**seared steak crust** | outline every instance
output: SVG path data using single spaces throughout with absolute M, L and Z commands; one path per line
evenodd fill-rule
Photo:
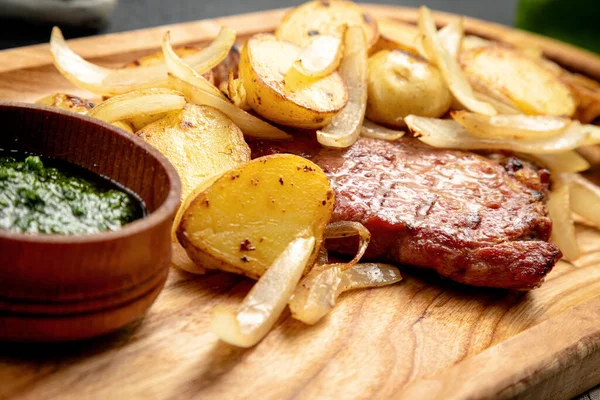
M 516 289 L 529 289 L 537 286 L 562 255 L 555 245 L 548 243 L 552 225 L 545 204 L 548 187 L 548 172 L 514 157 L 495 154 L 485 157 L 471 152 L 437 149 L 411 138 L 401 139 L 393 143 L 363 137 L 347 150 L 321 148 L 311 143 L 294 142 L 289 144 L 257 142 L 251 143 L 254 157 L 277 152 L 291 152 L 305 156 L 323 168 L 336 194 L 334 221 L 348 220 L 361 222 L 373 235 L 365 258 L 400 263 L 434 269 L 443 276 L 469 285 Z M 338 240 L 328 243 L 328 249 L 344 253 L 352 253 L 357 243 L 347 240 Z

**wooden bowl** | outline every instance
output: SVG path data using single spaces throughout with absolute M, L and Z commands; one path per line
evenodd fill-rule
M 135 221 L 116 231 L 85 235 L 43 235 L 23 234 L 0 230 L 0 340 L 39 341 L 54 341 L 78 339 L 99 335 L 121 327 L 142 315 L 152 303 L 164 285 L 170 264 L 171 250 L 170 228 L 180 197 L 180 181 L 174 168 L 159 151 L 128 133 L 101 121 L 69 112 L 38 105 L 14 103 L 0 103 L 0 122 L 2 129 L 0 148 L 24 151 L 65 160 L 112 179 L 136 192 L 145 202 L 149 215 L 144 219 Z

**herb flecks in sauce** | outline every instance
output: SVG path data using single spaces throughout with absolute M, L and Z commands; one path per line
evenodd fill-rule
M 13 157 L 0 156 L 0 229 L 4 229 L 24 233 L 65 234 L 78 234 L 93 233 L 108 230 L 117 230 L 126 224 L 143 216 L 142 204 L 123 191 L 115 189 L 116 185 L 98 176 L 94 176 L 95 179 L 86 179 L 82 174 L 74 173 L 68 169 L 47 167 L 38 156 L 29 156 L 21 161 Z M 79 168 L 74 166 L 74 171 Z

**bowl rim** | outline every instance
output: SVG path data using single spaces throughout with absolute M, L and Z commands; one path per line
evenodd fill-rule
M 19 109 L 29 112 L 36 110 L 59 114 L 67 118 L 84 120 L 93 125 L 109 130 L 147 152 L 152 157 L 165 169 L 170 187 L 166 198 L 157 209 L 150 213 L 144 218 L 139 219 L 127 224 L 115 231 L 105 231 L 87 234 L 64 235 L 56 234 L 29 234 L 0 229 L 0 240 L 31 243 L 36 244 L 89 244 L 110 241 L 115 241 L 130 236 L 135 235 L 161 224 L 175 212 L 180 203 L 181 189 L 181 181 L 174 167 L 166 157 L 158 150 L 138 137 L 102 120 L 73 112 L 53 107 L 30 103 L 10 101 L 0 101 L 0 108 L 8 108 Z

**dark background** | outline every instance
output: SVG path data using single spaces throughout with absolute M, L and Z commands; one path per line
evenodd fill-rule
M 119 0 L 118 5 L 108 24 L 100 29 L 65 29 L 65 36 L 69 38 L 124 31 L 162 25 L 277 8 L 287 7 L 302 4 L 303 0 L 144 0 Z M 382 0 L 372 2 L 411 7 L 417 7 L 424 4 L 434 9 L 461 14 L 513 26 L 517 0 Z M 0 20 L 0 49 L 46 42 L 50 39 L 50 26 L 31 25 L 23 21 L 7 20 Z

